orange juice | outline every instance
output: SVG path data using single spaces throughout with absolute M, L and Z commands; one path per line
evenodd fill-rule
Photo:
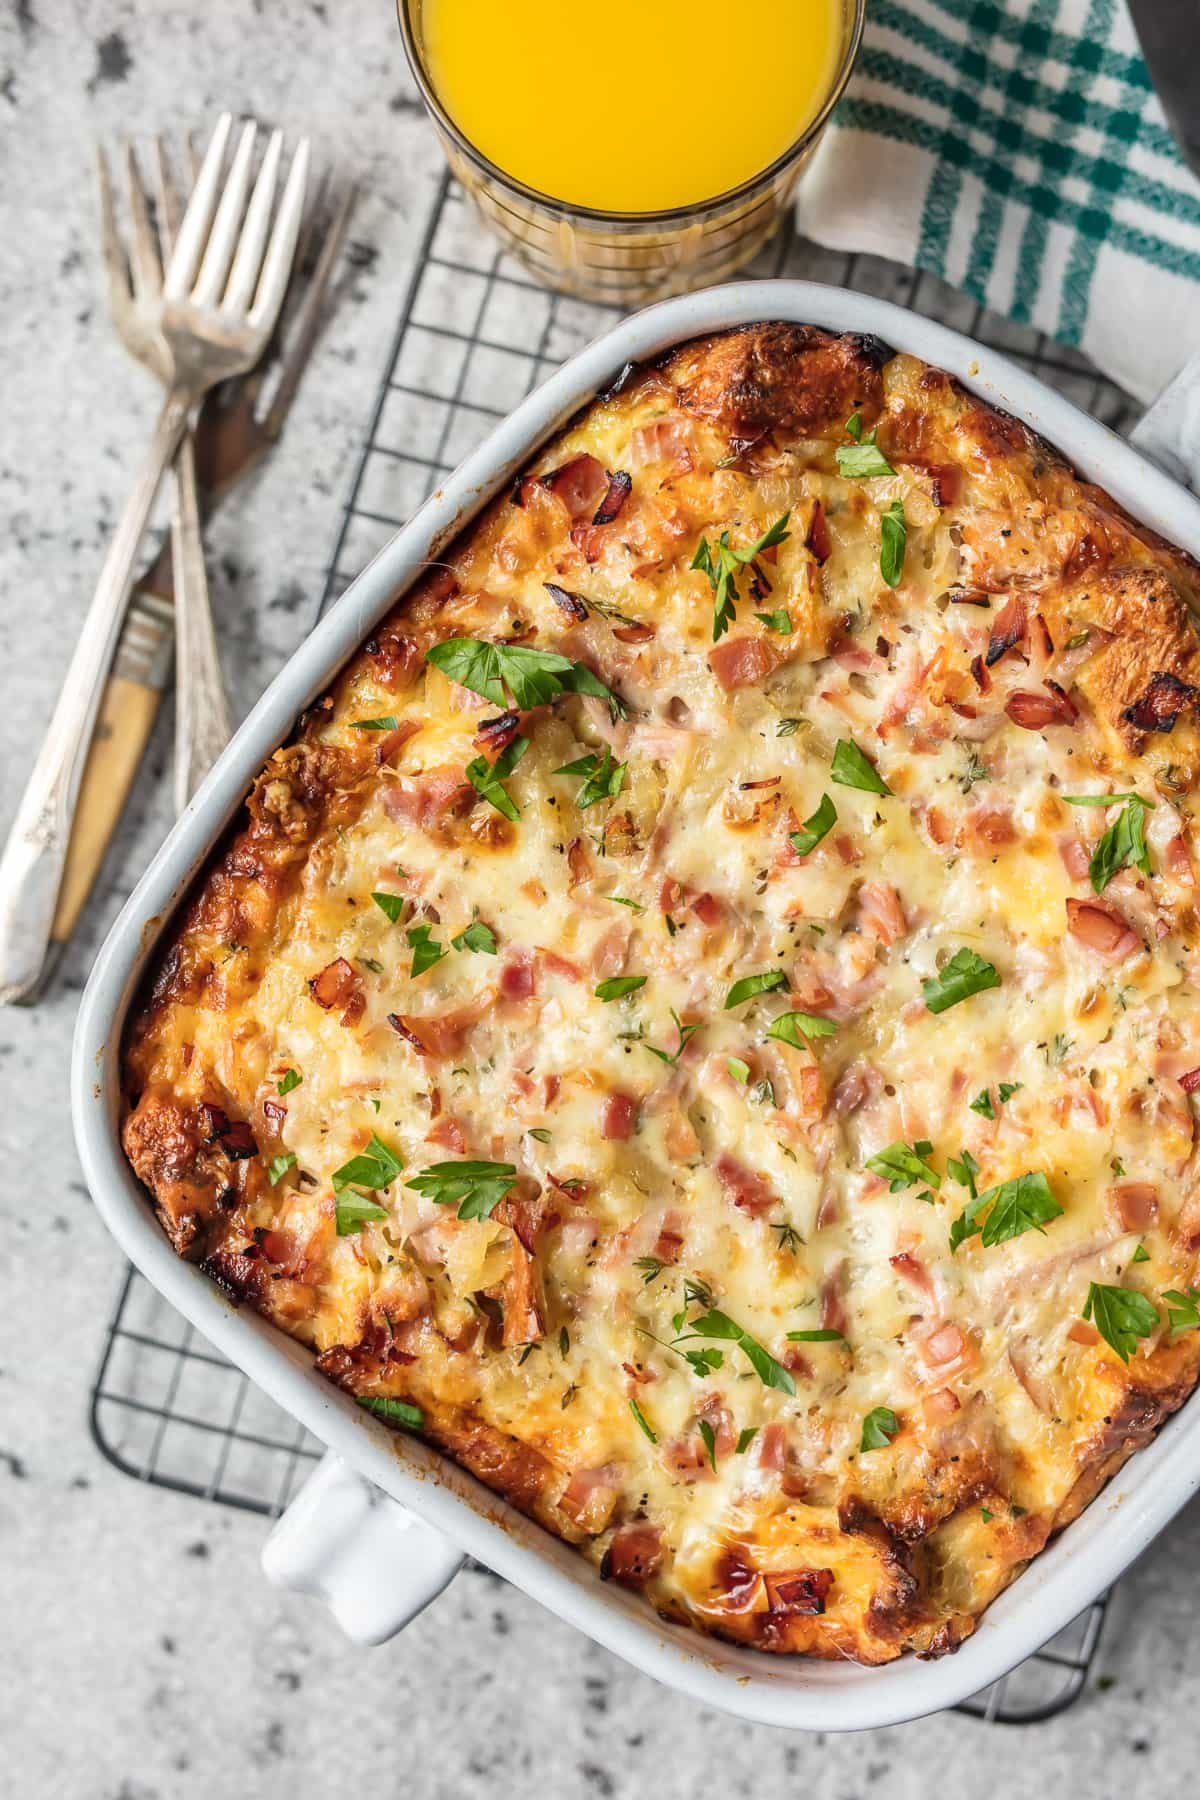
M 570 205 L 606 211 L 642 213 L 688 205 L 725 193 L 770 166 L 803 132 L 831 93 L 844 45 L 844 0 L 604 0 L 592 9 L 562 4 L 564 0 L 423 0 L 421 14 L 426 73 L 443 107 L 464 137 L 496 167 L 531 188 Z

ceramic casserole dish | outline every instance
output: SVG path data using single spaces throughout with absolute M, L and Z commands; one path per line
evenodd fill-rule
M 671 300 L 630 318 L 583 351 L 520 405 L 370 564 L 269 688 L 167 840 L 121 914 L 96 964 L 80 1012 L 73 1068 L 73 1110 L 85 1176 L 104 1219 L 135 1265 L 196 1328 L 329 1447 L 331 1453 L 273 1533 L 264 1561 L 272 1580 L 323 1596 L 352 1638 L 374 1643 L 392 1634 L 442 1589 L 469 1553 L 636 1666 L 701 1701 L 756 1721 L 795 1728 L 857 1729 L 902 1721 L 951 1705 L 1001 1676 L 1059 1631 L 1133 1560 L 1200 1485 L 1200 1411 L 1193 1397 L 991 1607 L 957 1654 L 933 1663 L 907 1658 L 876 1668 L 778 1657 L 702 1638 L 660 1618 L 430 1447 L 388 1431 L 317 1374 L 306 1351 L 227 1299 L 197 1267 L 176 1258 L 125 1158 L 119 1140 L 121 1042 L 126 1015 L 159 937 L 267 757 L 417 575 L 557 429 L 621 369 L 704 333 L 761 320 L 785 320 L 874 336 L 951 373 L 980 398 L 1010 413 L 1051 442 L 1140 521 L 1195 556 L 1200 554 L 1200 505 L 1183 484 L 1007 360 L 940 325 L 865 295 L 797 282 L 756 282 Z M 1139 439 L 1159 460 L 1187 478 L 1195 430 L 1195 384 L 1185 374 L 1146 417 Z

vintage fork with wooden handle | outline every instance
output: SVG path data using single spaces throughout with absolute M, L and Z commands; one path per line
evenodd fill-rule
M 45 976 L 75 931 L 137 777 L 170 669 L 175 629 L 175 605 L 170 539 L 135 584 L 97 719 L 83 774 L 52 926 Z M 292 278 L 274 336 L 254 370 L 210 394 L 201 407 L 194 435 L 201 517 L 255 469 L 281 436 L 290 408 L 320 332 L 356 196 L 353 183 L 332 197 L 326 176 L 308 208 L 297 248 Z M 143 355 L 117 320 L 124 343 L 144 362 Z M 102 221 L 109 173 L 101 161 Z M 123 317 L 137 320 L 135 296 Z
M 0 861 L 0 1004 L 17 1001 L 38 983 L 45 958 L 83 764 L 126 606 L 140 542 L 165 468 L 177 450 L 193 408 L 212 385 L 250 368 L 263 352 L 284 297 L 302 217 L 309 156 L 307 139 L 297 148 L 278 209 L 274 208 L 282 151 L 280 134 L 273 135 L 251 193 L 255 126 L 245 126 L 227 178 L 222 174 L 233 119 L 223 114 L 209 145 L 162 283 L 160 323 L 172 378 L 149 449 L 114 535 L 50 725 Z M 146 257 L 140 278 L 151 283 L 154 270 Z

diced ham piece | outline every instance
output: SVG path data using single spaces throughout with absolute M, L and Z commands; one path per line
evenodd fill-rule
M 1066 1335 L 1073 1341 L 1085 1347 L 1092 1347 L 1100 1342 L 1100 1335 L 1096 1328 L 1089 1322 L 1082 1319 L 1075 1319 L 1068 1328 Z
M 622 1527 L 616 1531 L 602 1559 L 600 1571 L 602 1578 L 615 1580 L 625 1586 L 639 1589 L 658 1572 L 662 1559 L 662 1534 L 659 1526 L 647 1523 L 636 1523 Z
M 928 1268 L 920 1259 L 908 1252 L 902 1252 L 889 1258 L 890 1266 L 913 1287 L 932 1300 L 934 1296 L 934 1287 Z
M 636 469 L 652 465 L 669 465 L 669 473 L 684 473 L 693 466 L 690 425 L 687 420 L 678 415 L 668 416 L 635 428 L 631 437 L 631 459 Z
M 620 1493 L 620 1468 L 614 1464 L 606 1464 L 596 1468 L 575 1470 L 556 1504 L 581 1528 L 593 1536 L 606 1528 Z
M 388 1015 L 388 1024 L 422 1054 L 437 1060 L 460 1055 L 467 1034 L 492 1004 L 492 995 L 488 993 L 462 1007 L 441 1015 Z
M 1077 836 L 1071 835 L 1058 838 L 1058 848 L 1060 857 L 1067 872 L 1073 879 L 1082 881 L 1087 878 L 1090 860 L 1087 848 Z
M 890 946 L 905 936 L 909 927 L 897 890 L 889 883 L 874 882 L 863 884 L 858 897 L 861 928 L 874 936 L 882 945 Z
M 821 1328 L 835 1330 L 844 1336 L 847 1328 L 847 1320 L 842 1297 L 842 1286 L 845 1261 L 839 1260 L 828 1271 L 822 1280 L 820 1290 Z
M 776 666 L 778 658 L 765 636 L 734 636 L 719 643 L 707 654 L 709 666 L 723 688 L 728 692 L 760 683 Z
M 458 1156 L 464 1156 L 466 1149 L 466 1141 L 461 1125 L 452 1115 L 447 1114 L 440 1118 L 426 1135 L 426 1141 L 452 1151 Z
M 1078 710 L 1062 690 L 1054 690 L 1047 684 L 1048 691 L 1041 693 L 1015 689 L 1009 696 L 1004 709 L 1010 720 L 1021 728 L 1040 731 L 1055 725 L 1074 725 L 1079 718 Z
M 519 712 L 510 710 L 482 721 L 473 736 L 473 746 L 488 755 L 493 761 L 512 741 L 521 729 L 522 720 Z
M 661 1456 L 664 1467 L 676 1479 L 688 1485 L 710 1477 L 713 1473 L 704 1440 L 698 1434 L 673 1440 L 661 1446 Z
M 325 1010 L 342 1008 L 340 1022 L 345 1026 L 352 1026 L 360 1019 L 365 1009 L 365 999 L 359 975 L 345 958 L 339 957 L 310 979 L 308 984 L 313 1000 Z
M 727 1153 L 723 1153 L 717 1158 L 714 1168 L 726 1198 L 736 1207 L 752 1216 L 759 1216 L 775 1206 L 777 1199 L 762 1177 L 747 1168 Z
M 762 1427 L 758 1437 L 756 1454 L 759 1467 L 782 1473 L 787 1465 L 787 1428 L 781 1421 L 771 1421 Z
M 922 1414 L 928 1422 L 935 1425 L 945 1423 L 961 1409 L 961 1402 L 951 1389 L 942 1388 L 927 1396 L 921 1403 Z
M 375 761 L 380 767 L 393 765 L 400 750 L 421 728 L 420 721 L 412 719 L 407 719 L 381 737 L 375 748 Z
M 540 484 L 564 504 L 572 520 L 590 519 L 607 493 L 609 485 L 608 476 L 599 461 L 587 452 L 572 458 L 559 468 L 541 477 Z
M 397 822 L 414 825 L 428 832 L 444 827 L 450 820 L 468 811 L 477 797 L 473 788 L 466 780 L 463 769 L 455 765 L 443 765 L 389 783 L 383 788 L 382 803 L 389 816 Z
M 826 562 L 832 553 L 833 546 L 822 505 L 819 499 L 815 504 L 806 539 L 806 546 L 817 562 L 822 565 Z
M 503 1325 L 502 1342 L 507 1347 L 539 1341 L 545 1335 L 545 1306 L 539 1266 L 515 1232 L 510 1247 L 510 1265 L 502 1288 Z
M 676 1263 L 684 1242 L 681 1214 L 669 1212 L 663 1222 L 655 1242 L 653 1254 L 660 1263 L 672 1265 Z
M 985 658 L 985 666 L 990 669 L 1011 649 L 1022 644 L 1027 632 L 1027 616 L 1025 602 L 1015 597 L 1008 600 L 996 616 L 990 636 Z
M 1158 1215 L 1158 1190 L 1153 1184 L 1139 1181 L 1127 1181 L 1111 1185 L 1106 1189 L 1106 1201 L 1117 1222 L 1127 1231 L 1144 1231 L 1154 1223 Z
M 1107 963 L 1118 963 L 1143 949 L 1142 943 L 1121 914 L 1102 900 L 1081 900 L 1068 897 L 1065 903 L 1069 930 L 1073 936 Z
M 605 1139 L 619 1141 L 627 1140 L 633 1133 L 637 1119 L 638 1105 L 637 1101 L 625 1093 L 618 1091 L 609 1095 L 605 1101 L 602 1118 L 602 1132 Z
M 592 524 L 597 527 L 609 524 L 617 519 L 632 489 L 632 478 L 626 471 L 619 470 L 610 473 L 608 480 L 608 489 L 593 518 Z
M 764 1579 L 771 1612 L 798 1615 L 819 1615 L 824 1613 L 826 1600 L 834 1582 L 834 1572 L 828 1568 L 818 1569 L 806 1569 L 781 1573 L 765 1572 Z
M 733 1453 L 737 1439 L 732 1415 L 716 1392 L 708 1394 L 697 1410 L 697 1416 L 712 1428 L 715 1455 L 720 1459 Z
M 1183 1073 L 1179 1078 L 1179 1085 L 1184 1092 L 1190 1094 L 1200 1089 L 1200 1067 Z
M 929 1375 L 945 1380 L 950 1374 L 963 1375 L 978 1365 L 978 1353 L 973 1339 L 952 1323 L 944 1322 L 923 1335 L 914 1332 L 910 1338 L 913 1350 Z
M 516 1001 L 529 998 L 535 992 L 535 959 L 532 951 L 521 948 L 505 959 L 499 973 L 499 992 L 504 999 Z
M 954 506 L 960 497 L 962 482 L 962 470 L 959 464 L 937 463 L 926 466 L 932 480 L 934 504 L 941 508 Z

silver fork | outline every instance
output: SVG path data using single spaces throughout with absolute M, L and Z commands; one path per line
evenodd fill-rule
M 281 134 L 273 133 L 251 192 L 256 126 L 245 126 L 227 177 L 222 176 L 233 119 L 226 113 L 216 127 L 163 274 L 144 201 L 140 212 L 135 200 L 131 289 L 144 300 L 144 327 L 168 389 L 150 446 L 114 535 L 58 701 L 0 861 L 0 1004 L 14 1002 L 36 986 L 45 957 L 83 765 L 129 594 L 138 548 L 165 469 L 178 449 L 193 408 L 210 387 L 253 366 L 270 338 L 287 285 L 303 212 L 309 157 L 307 138 L 297 147 L 277 211 L 275 205 L 282 153 Z M 181 519 L 184 540 L 192 539 L 203 572 L 198 513 Z M 176 567 L 176 579 L 191 580 L 192 570 Z M 158 308 L 151 300 L 157 281 L 161 283 Z
M 201 545 L 193 431 L 188 425 L 173 464 L 171 520 L 172 581 L 176 612 L 174 805 L 181 812 L 230 737 L 230 726 Z M 110 314 L 125 347 L 169 387 L 174 369 L 170 341 L 163 322 L 163 270 L 168 267 L 180 226 L 179 200 L 161 136 L 153 144 L 157 248 L 151 227 L 147 200 L 132 146 L 127 143 L 124 156 L 130 205 L 132 257 L 127 258 L 119 235 L 112 181 L 103 147 L 97 149 L 102 247 Z M 200 170 L 190 141 L 184 145 L 190 186 L 196 183 Z

